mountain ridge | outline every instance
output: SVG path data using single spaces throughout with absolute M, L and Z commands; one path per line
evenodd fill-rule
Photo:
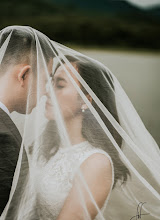
M 137 48 L 148 48 L 156 50 L 160 50 L 160 8 L 156 7 L 149 10 L 138 8 L 125 1 L 99 0 L 95 0 L 92 5 L 92 0 L 77 0 L 76 3 L 72 0 L 28 0 L 24 2 L 20 0 L 6 0 L 4 1 L 0 1 L 0 20 L 1 18 L 0 29 L 1 29 L 9 25 L 25 25 L 33 27 L 46 34 L 50 38 L 63 44 L 70 43 L 80 45 L 85 45 L 106 47 Z
M 23 2 L 20 0 L 6 0 L 1 2 L 0 1 L 0 6 L 1 10 L 0 17 L 5 16 L 24 16 L 31 15 L 35 16 L 40 15 L 49 15 L 65 13 L 68 14 L 71 12 L 73 13 L 86 14 L 88 13 L 88 17 L 89 16 L 96 14 L 105 15 L 109 14 L 116 15 L 116 14 L 121 15 L 129 15 L 136 15 L 144 17 L 150 17 L 160 19 L 160 7 L 157 7 L 145 9 L 139 8 L 128 2 L 124 0 L 119 1 L 115 0 L 75 0 L 29 0 L 25 2 Z

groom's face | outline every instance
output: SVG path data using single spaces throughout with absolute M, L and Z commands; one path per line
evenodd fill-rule
M 48 76 L 52 73 L 53 59 L 51 58 L 47 64 L 46 63 L 47 68 L 46 70 L 43 64 L 43 66 L 39 66 L 39 68 L 37 68 L 36 73 L 31 71 L 30 72 L 28 75 L 28 80 L 26 80 L 27 88 L 23 98 L 25 98 L 22 100 L 25 100 L 24 109 L 23 111 L 27 114 L 31 113 L 32 110 L 37 104 L 39 102 L 41 97 L 46 93 L 46 82 L 48 78 Z

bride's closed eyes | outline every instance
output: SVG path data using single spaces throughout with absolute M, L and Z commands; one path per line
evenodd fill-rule
M 67 82 L 64 78 L 60 77 L 56 77 L 55 79 L 54 77 L 52 83 L 54 87 L 60 89 L 65 87 L 67 83 Z

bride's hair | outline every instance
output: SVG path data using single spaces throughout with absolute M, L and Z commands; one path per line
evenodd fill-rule
M 66 57 L 69 62 L 75 64 L 78 70 L 78 72 L 86 83 L 87 83 L 90 88 L 96 95 L 106 108 L 112 115 L 117 122 L 120 123 L 116 107 L 115 96 L 114 83 L 113 79 L 111 75 L 103 66 L 93 62 L 86 58 L 77 58 L 67 55 Z M 128 177 L 130 174 L 127 168 L 121 160 L 117 151 L 103 130 L 98 122 L 88 108 L 83 114 L 82 129 L 82 134 L 86 140 L 90 142 L 94 146 L 102 149 L 108 153 L 112 159 L 115 168 L 114 179 L 114 187 L 118 180 L 122 180 L 122 183 L 126 182 Z M 97 104 L 92 100 L 92 105 L 101 118 L 107 128 L 120 148 L 122 144 L 122 138 L 109 121 Z M 82 92 L 87 95 L 88 93 L 82 85 Z

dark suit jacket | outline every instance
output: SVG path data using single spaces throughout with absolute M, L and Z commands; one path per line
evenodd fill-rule
M 0 216 L 8 201 L 12 183 L 13 177 L 17 162 L 21 144 L 22 141 L 21 136 L 17 128 L 6 112 L 4 112 L 0 107 Z
M 0 215 L 1 215 L 8 201 L 12 184 L 12 182 L 16 166 L 18 159 L 20 149 L 22 140 L 21 136 L 17 128 L 9 116 L 0 108 Z M 24 149 L 22 156 L 21 167 L 17 186 L 12 198 L 9 209 L 7 213 L 6 219 L 14 219 L 15 212 L 18 207 L 18 204 L 20 200 L 21 193 L 23 189 L 24 184 L 27 179 L 28 167 L 28 161 L 26 153 Z

